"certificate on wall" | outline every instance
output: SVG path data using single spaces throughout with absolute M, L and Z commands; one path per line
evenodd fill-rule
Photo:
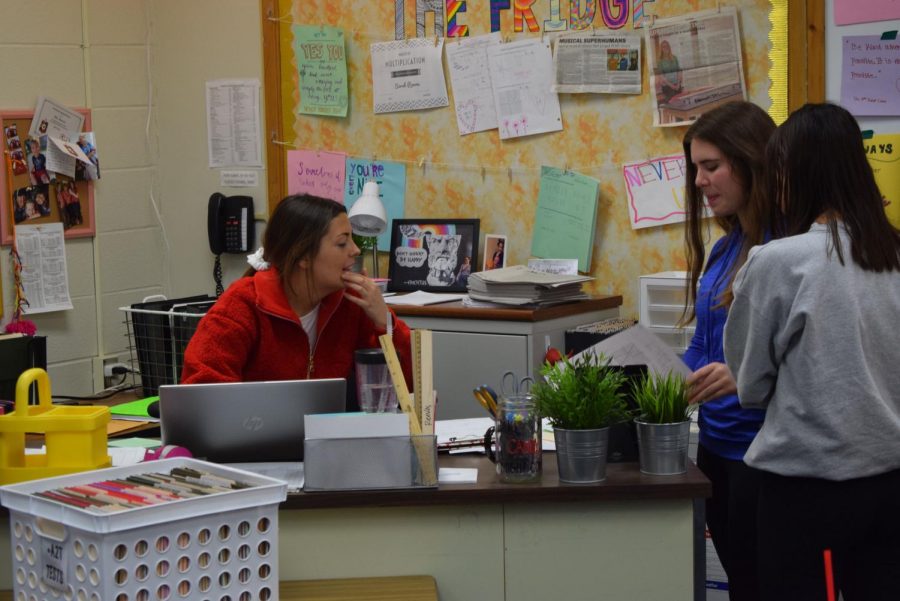
M 552 91 L 553 79 L 553 66 L 549 40 L 542 41 L 540 37 L 489 47 L 488 56 L 496 110 L 501 140 L 548 132 L 562 130 L 561 112 L 557 93 Z
M 442 63 L 443 39 L 439 39 L 436 44 L 432 38 L 413 38 L 372 44 L 370 48 L 372 61 L 373 101 L 375 114 L 426 109 L 449 106 L 449 101 Z

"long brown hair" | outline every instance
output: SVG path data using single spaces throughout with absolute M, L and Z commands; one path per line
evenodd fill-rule
M 685 249 L 688 266 L 688 286 L 683 314 L 679 323 L 685 325 L 694 319 L 698 280 L 703 271 L 706 257 L 702 229 L 704 213 L 704 194 L 696 185 L 697 167 L 691 162 L 691 142 L 696 138 L 713 145 L 722 153 L 730 166 L 734 177 L 740 182 L 747 199 L 744 214 L 744 241 L 737 260 L 728 276 L 728 286 L 719 299 L 719 306 L 729 306 L 733 298 L 731 286 L 735 274 L 745 261 L 750 247 L 763 243 L 772 225 L 773 211 L 765 192 L 764 166 L 766 145 L 776 126 L 770 116 L 757 105 L 742 100 L 725 104 L 702 115 L 686 132 L 683 141 L 686 165 L 685 202 L 686 206 Z M 716 223 L 728 234 L 742 227 L 737 214 L 724 217 L 716 217 Z
M 843 222 L 849 234 L 851 259 L 864 270 L 878 272 L 900 270 L 900 231 L 891 225 L 885 213 L 881 194 L 866 156 L 859 125 L 845 108 L 826 103 L 805 105 L 796 111 L 776 131 L 767 147 L 768 187 L 773 198 L 784 214 L 782 233 L 788 236 L 805 233 L 817 218 L 824 215 L 830 234 L 829 249 L 833 248 L 842 264 L 844 260 L 843 248 L 838 233 L 839 222 Z
M 332 220 L 339 215 L 346 212 L 345 206 L 332 200 L 306 194 L 287 196 L 278 204 L 268 220 L 263 239 L 264 259 L 278 270 L 283 288 L 296 294 L 291 283 L 292 276 L 299 262 L 304 259 L 312 262 L 318 254 L 322 240 L 327 233 Z M 256 270 L 251 266 L 244 275 L 252 275 Z

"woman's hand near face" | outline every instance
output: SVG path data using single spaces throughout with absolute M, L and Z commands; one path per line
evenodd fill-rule
M 728 394 L 737 394 L 736 382 L 729 368 L 724 363 L 714 362 L 700 368 L 693 372 L 686 380 L 689 387 L 689 404 L 700 403 L 712 400 Z
M 345 298 L 362 308 L 366 314 L 379 329 L 386 329 L 388 308 L 383 298 L 379 287 L 372 279 L 368 278 L 367 272 L 364 268 L 360 273 L 347 271 L 343 272 L 342 277 L 346 287 Z

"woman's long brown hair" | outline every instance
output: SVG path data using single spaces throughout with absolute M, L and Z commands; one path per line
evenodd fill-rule
M 698 279 L 703 272 L 706 256 L 702 230 L 705 203 L 703 192 L 696 186 L 697 168 L 691 161 L 691 141 L 698 139 L 715 146 L 724 156 L 731 168 L 733 176 L 739 181 L 746 194 L 746 208 L 744 216 L 744 241 L 737 260 L 728 276 L 728 286 L 718 301 L 718 306 L 729 306 L 733 298 L 731 286 L 735 274 L 745 261 L 750 247 L 764 243 L 767 231 L 771 231 L 774 216 L 773 205 L 766 193 L 764 173 L 766 145 L 776 126 L 770 116 L 756 104 L 741 101 L 728 103 L 702 115 L 688 130 L 683 139 L 686 167 L 685 202 L 686 206 L 685 249 L 688 266 L 688 284 L 684 310 L 678 325 L 684 326 L 694 320 Z M 716 223 L 728 234 L 742 226 L 736 214 L 716 219 Z

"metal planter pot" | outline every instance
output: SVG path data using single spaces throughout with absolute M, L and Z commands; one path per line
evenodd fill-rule
M 554 428 L 558 469 L 560 483 L 583 484 L 602 482 L 606 479 L 606 472 L 609 437 L 609 428 L 585 430 L 570 430 L 558 428 Z
M 639 453 L 640 471 L 646 474 L 655 475 L 672 475 L 681 474 L 687 471 L 688 450 L 691 421 L 661 424 L 644 422 L 636 417 L 635 422 L 637 430 Z

